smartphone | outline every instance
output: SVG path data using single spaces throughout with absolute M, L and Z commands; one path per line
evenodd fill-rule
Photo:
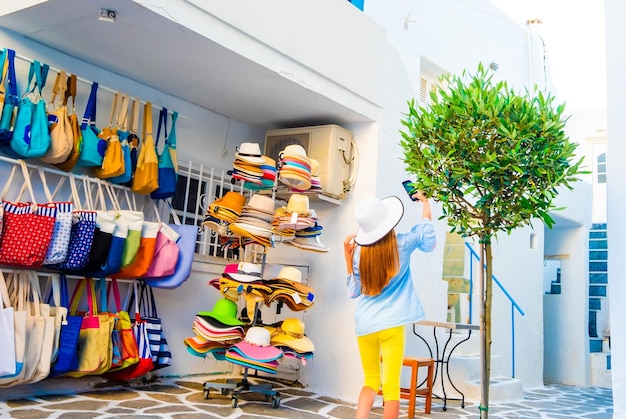
M 413 201 L 417 201 L 417 199 L 412 196 L 419 190 L 410 184 L 413 182 L 410 180 L 406 180 L 402 182 L 402 184 L 405 190 L 409 196 Z

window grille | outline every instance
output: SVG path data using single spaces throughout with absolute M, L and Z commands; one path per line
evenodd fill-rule
M 601 153 L 597 158 L 596 170 L 597 176 L 597 183 L 601 184 L 606 183 L 607 175 L 607 170 L 606 153 Z

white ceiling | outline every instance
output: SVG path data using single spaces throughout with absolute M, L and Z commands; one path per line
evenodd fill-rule
M 319 94 L 302 87 L 208 39 L 129 0 L 104 1 L 100 0 L 51 0 L 0 17 L 0 26 L 21 34 L 27 38 L 82 60 L 213 111 L 266 129 L 332 123 L 341 124 L 365 120 L 363 116 Z M 99 9 L 106 7 L 117 11 L 117 21 L 113 23 L 98 20 Z

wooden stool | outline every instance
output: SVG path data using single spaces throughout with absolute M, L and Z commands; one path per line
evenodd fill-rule
M 421 396 L 425 397 L 425 413 L 430 415 L 431 411 L 433 378 L 434 370 L 434 360 L 430 358 L 404 357 L 402 366 L 411 367 L 411 373 L 410 388 L 401 388 L 401 399 L 409 399 L 408 418 L 412 419 L 415 415 L 415 402 L 416 396 Z M 420 367 L 427 367 L 427 378 L 425 382 L 426 386 L 418 389 L 417 386 L 418 371 Z M 379 390 L 378 394 L 383 395 L 382 390 Z

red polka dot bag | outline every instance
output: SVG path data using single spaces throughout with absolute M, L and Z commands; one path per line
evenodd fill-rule
M 54 204 L 38 204 L 35 200 L 26 163 L 22 160 L 17 160 L 21 166 L 26 186 L 30 194 L 31 202 L 24 203 L 20 202 L 11 202 L 3 200 L 2 205 L 4 209 L 2 228 L 2 236 L 0 242 L 0 264 L 28 268 L 38 268 L 42 266 L 47 253 L 54 229 L 57 209 Z

